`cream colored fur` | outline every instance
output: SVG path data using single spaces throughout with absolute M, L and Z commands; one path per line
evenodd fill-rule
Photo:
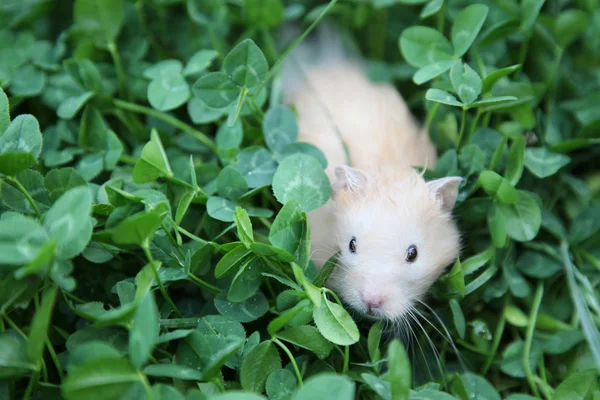
M 321 149 L 328 159 L 327 173 L 333 186 L 333 197 L 326 205 L 308 214 L 312 235 L 313 260 L 319 268 L 334 253 L 341 250 L 342 258 L 327 283 L 346 302 L 359 311 L 367 312 L 367 303 L 375 298 L 382 301 L 381 306 L 371 310 L 372 316 L 394 320 L 401 318 L 418 298 L 422 298 L 432 284 L 457 255 L 459 247 L 459 235 L 450 213 L 456 197 L 457 179 L 428 185 L 412 166 L 433 166 L 437 160 L 436 151 L 426 132 L 419 127 L 402 98 L 392 85 L 371 83 L 358 66 L 344 59 L 311 67 L 304 63 L 304 83 L 294 82 L 293 90 L 287 91 L 285 101 L 297 110 L 300 135 L 299 141 L 312 143 Z M 406 250 L 411 245 L 417 246 L 418 256 L 414 263 L 406 263 Z M 335 167 L 348 164 L 340 134 L 348 148 L 354 170 Z M 349 252 L 348 243 L 356 237 L 356 254 Z

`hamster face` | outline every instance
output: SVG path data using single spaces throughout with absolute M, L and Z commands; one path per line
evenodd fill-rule
M 400 172 L 391 170 L 382 171 L 368 178 L 362 171 L 340 166 L 336 171 L 337 182 L 333 185 L 334 232 L 336 243 L 341 253 L 338 266 L 331 275 L 328 284 L 348 305 L 364 315 L 378 319 L 401 320 L 411 309 L 416 301 L 424 296 L 432 284 L 457 256 L 460 244 L 459 234 L 451 215 L 461 178 L 445 178 L 427 183 L 413 170 Z

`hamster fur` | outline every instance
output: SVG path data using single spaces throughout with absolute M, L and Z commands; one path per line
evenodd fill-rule
M 316 37 L 304 41 L 292 52 L 284 65 L 282 88 L 284 103 L 294 107 L 298 115 L 299 141 L 315 144 L 328 159 L 327 173 L 332 184 L 332 198 L 321 208 L 308 213 L 312 239 L 312 258 L 319 269 L 334 252 L 341 251 L 341 256 L 327 283 L 349 306 L 366 316 L 390 320 L 400 320 L 426 293 L 431 285 L 457 256 L 460 244 L 460 236 L 451 214 L 462 177 L 451 177 L 425 182 L 412 166 L 434 166 L 437 160 L 436 150 L 424 129 L 420 128 L 401 96 L 391 84 L 375 84 L 366 77 L 361 60 L 344 47 L 341 35 L 329 24 L 316 31 Z M 347 152 L 352 166 L 348 165 Z

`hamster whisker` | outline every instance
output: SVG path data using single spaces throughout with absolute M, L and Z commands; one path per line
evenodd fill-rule
M 467 371 L 468 370 L 465 365 L 464 360 L 460 352 L 456 346 L 446 326 L 437 313 L 428 305 L 418 298 L 417 301 L 429 310 L 437 320 L 445 332 L 446 335 L 443 335 L 451 346 L 455 353 L 457 357 L 463 371 Z M 431 322 L 427 321 L 432 325 Z
M 422 357 L 429 376 L 431 380 L 435 380 L 432 372 L 427 361 L 427 356 L 426 358 L 425 352 L 421 344 L 417 335 L 413 330 L 411 325 L 411 331 L 419 348 Z M 409 309 L 406 314 L 416 323 L 420 326 L 428 340 L 430 340 L 415 316 Z M 411 364 L 416 367 L 416 356 Z M 414 356 L 414 351 L 413 354 Z
M 420 322 L 417 317 L 413 312 L 414 311 L 420 315 L 414 306 L 410 305 L 410 310 L 407 312 L 412 315 L 414 320 L 421 329 L 430 346 L 438 368 L 443 381 L 445 387 L 447 383 L 445 377 L 445 367 L 442 361 L 441 356 L 439 352 L 436 348 L 431 338 L 427 332 L 425 328 Z M 424 360 L 428 370 L 429 369 L 427 360 L 424 355 Z M 433 377 L 432 375 L 432 379 L 436 379 Z

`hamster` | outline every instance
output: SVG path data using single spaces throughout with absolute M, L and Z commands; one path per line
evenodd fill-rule
M 318 30 L 315 38 L 304 41 L 292 52 L 284 64 L 282 83 L 283 102 L 294 109 L 298 115 L 299 141 L 312 143 L 324 153 L 328 161 L 326 172 L 332 185 L 332 195 L 327 204 L 307 214 L 312 236 L 312 258 L 319 269 L 330 256 L 339 251 L 341 256 L 326 285 L 336 292 L 345 303 L 365 317 L 399 322 L 427 292 L 432 284 L 458 255 L 460 244 L 460 235 L 452 214 L 462 177 L 448 177 L 426 182 L 413 166 L 434 166 L 438 157 L 425 129 L 420 128 L 401 96 L 391 84 L 376 84 L 369 80 L 360 59 L 351 55 L 344 47 L 341 36 L 330 24 Z

